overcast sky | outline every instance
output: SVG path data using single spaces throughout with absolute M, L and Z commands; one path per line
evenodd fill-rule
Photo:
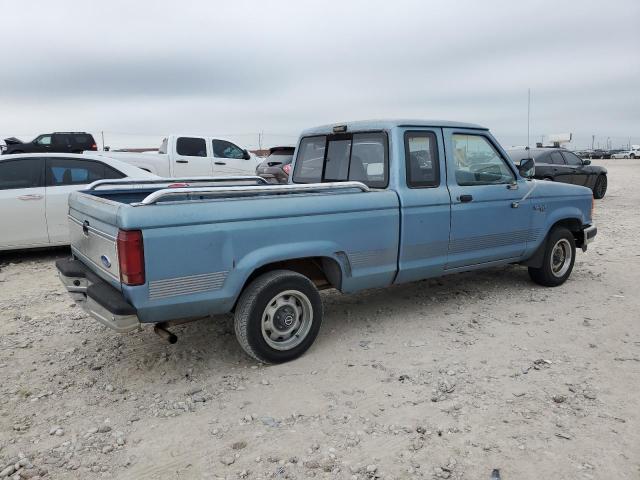
M 155 145 L 165 133 L 196 133 L 226 136 L 250 148 L 258 145 L 257 133 L 263 131 L 265 144 L 293 143 L 301 129 L 319 124 L 367 118 L 400 117 L 470 121 L 488 126 L 505 145 L 526 143 L 527 87 L 532 89 L 532 142 L 544 134 L 574 132 L 576 148 L 588 145 L 594 133 L 602 147 L 609 136 L 615 144 L 640 143 L 640 0 L 578 1 L 330 1 L 148 1 L 46 1 L 0 0 L 0 135 L 29 139 L 39 133 L 61 130 L 105 131 L 106 143 L 115 147 Z

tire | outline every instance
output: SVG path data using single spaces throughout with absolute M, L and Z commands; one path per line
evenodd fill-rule
M 631 159 L 635 159 L 636 158 L 635 154 L 632 153 L 630 156 Z
M 607 189 L 608 181 L 606 175 L 599 175 L 594 185 L 593 191 L 593 195 L 595 199 L 600 199 L 604 198 Z
M 567 280 L 571 273 L 574 265 L 576 254 L 575 240 L 572 233 L 564 227 L 556 227 L 550 233 L 547 239 L 543 262 L 541 268 L 529 267 L 528 271 L 532 280 L 540 285 L 550 287 L 555 287 L 561 285 Z
M 290 270 L 275 270 L 264 274 L 252 281 L 241 294 L 236 307 L 234 321 L 236 337 L 241 347 L 248 355 L 261 362 L 269 364 L 283 363 L 299 357 L 307 351 L 316 339 L 322 322 L 323 310 L 321 299 L 317 287 L 306 277 Z

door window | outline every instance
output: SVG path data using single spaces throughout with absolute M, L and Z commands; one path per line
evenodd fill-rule
M 568 165 L 575 166 L 581 166 L 582 164 L 582 160 L 574 154 L 570 152 L 562 152 Z
M 51 145 L 52 141 L 52 139 L 51 135 L 42 135 L 36 139 L 34 143 L 41 145 Z
M 483 135 L 455 134 L 452 136 L 455 173 L 457 184 L 461 186 L 489 185 L 494 184 L 509 184 L 515 182 L 515 175 L 504 159 Z
M 100 162 L 74 159 L 60 158 L 49 158 L 47 161 L 47 186 L 83 185 L 91 183 L 97 180 L 108 178 L 124 178 L 122 173 Z
M 206 149 L 206 143 L 203 138 L 183 137 L 179 137 L 177 140 L 176 150 L 179 155 L 184 156 L 205 157 L 207 156 Z
M 212 142 L 214 156 L 219 158 L 238 159 L 244 159 L 245 154 L 243 150 L 236 145 L 232 143 L 227 141 L 214 139 Z
M 29 188 L 35 188 L 44 186 L 43 169 L 44 160 L 40 158 L 5 161 L 0 162 L 0 190 L 20 189 Z
M 436 144 L 436 136 L 431 132 L 423 132 L 416 131 L 405 133 L 405 157 L 407 176 L 407 185 L 411 188 L 434 187 L 439 185 L 439 163 Z
M 550 154 L 550 163 L 554 165 L 565 165 L 565 163 L 564 159 L 560 153 L 555 151 Z

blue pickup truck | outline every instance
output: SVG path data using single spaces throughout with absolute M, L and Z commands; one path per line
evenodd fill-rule
M 96 320 L 121 333 L 152 323 L 156 332 L 173 343 L 177 337 L 167 329 L 173 325 L 218 314 L 234 313 L 236 337 L 245 352 L 264 363 L 279 363 L 299 357 L 312 345 L 319 331 L 324 313 L 318 289 L 332 288 L 348 293 L 476 269 L 516 263 L 526 266 L 533 282 L 550 287 L 561 285 L 571 274 L 578 248 L 585 250 L 598 232 L 592 221 L 593 193 L 585 187 L 533 180 L 534 160 L 524 158 L 517 167 L 485 127 L 458 122 L 409 120 L 357 122 L 324 126 L 304 131 L 298 142 L 289 185 L 266 185 L 260 177 L 154 180 L 104 180 L 71 195 L 68 205 L 73 257 L 56 263 L 62 280 L 68 290 Z

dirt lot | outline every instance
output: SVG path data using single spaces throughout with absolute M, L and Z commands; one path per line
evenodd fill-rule
M 181 341 L 169 346 L 150 330 L 122 336 L 105 329 L 76 308 L 56 277 L 52 261 L 67 254 L 66 250 L 0 256 L 0 478 L 19 466 L 22 478 L 80 479 L 341 478 L 422 478 L 489 479 L 493 468 L 499 468 L 503 479 L 640 479 L 640 298 L 637 293 L 640 276 L 640 214 L 640 161 L 601 161 L 610 171 L 610 191 L 597 205 L 598 238 L 586 255 L 580 252 L 571 278 L 564 286 L 549 290 L 530 283 L 524 267 L 511 266 L 348 296 L 325 293 L 326 320 L 316 345 L 297 362 L 268 368 L 249 360 L 237 346 L 229 317 L 175 328 Z

